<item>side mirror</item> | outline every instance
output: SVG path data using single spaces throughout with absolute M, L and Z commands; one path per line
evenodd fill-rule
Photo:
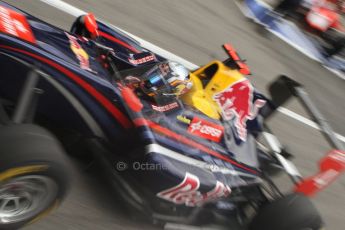
M 231 68 L 238 69 L 240 73 L 241 73 L 244 75 L 250 75 L 251 73 L 249 66 L 246 63 L 245 65 L 245 60 L 242 60 L 239 56 L 235 49 L 234 49 L 232 45 L 228 44 L 225 44 L 221 47 L 223 47 L 224 51 L 228 54 L 229 58 L 223 62 L 223 63 Z
M 296 96 L 295 89 L 297 87 L 301 87 L 302 85 L 288 77 L 283 75 L 282 75 L 278 77 L 278 79 L 271 83 L 268 88 L 269 91 L 271 96 L 271 99 L 275 107 L 279 107 L 286 103 L 291 97 Z
M 93 13 L 89 13 L 86 15 L 85 16 L 84 20 L 86 28 L 90 33 L 93 37 L 98 37 L 98 27 L 95 16 Z
M 99 35 L 97 22 L 95 16 L 91 13 L 87 13 L 89 14 L 79 16 L 75 21 L 72 26 L 70 32 L 79 36 L 82 36 L 90 39 L 94 39 L 98 37 Z

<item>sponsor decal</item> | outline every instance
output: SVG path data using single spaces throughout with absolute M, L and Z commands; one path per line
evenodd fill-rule
M 211 122 L 195 117 L 192 121 L 188 129 L 188 132 L 194 135 L 213 141 L 218 142 L 221 140 L 224 130 L 223 126 L 215 124 Z
M 0 6 L 0 32 L 2 32 L 22 39 L 29 42 L 34 43 L 36 41 L 33 34 L 28 22 L 25 16 L 13 10 Z
M 129 57 L 128 61 L 132 64 L 137 65 L 141 64 L 155 60 L 155 56 L 153 54 L 139 59 L 130 59 Z
M 243 141 L 246 141 L 247 137 L 247 133 L 246 124 L 247 120 L 254 120 L 259 112 L 259 109 L 265 105 L 266 101 L 261 99 L 258 99 L 253 102 L 253 94 L 254 90 L 249 80 L 244 78 L 234 83 L 224 90 L 214 95 L 213 99 L 215 100 L 217 104 L 221 109 L 222 115 L 224 120 L 230 120 L 234 119 L 238 138 Z
M 191 122 L 191 120 L 185 116 L 179 115 L 175 118 L 177 118 L 177 120 L 183 123 L 190 124 Z
M 70 47 L 73 52 L 78 60 L 80 64 L 80 67 L 85 70 L 92 71 L 90 67 L 89 58 L 89 56 L 79 43 L 77 38 L 65 32 L 65 33 L 68 38 L 70 43 Z
M 208 201 L 218 199 L 222 197 L 226 197 L 230 195 L 231 191 L 230 187 L 225 185 L 221 182 L 217 181 L 215 186 L 210 192 L 202 193 L 199 189 L 200 185 L 200 181 L 198 177 L 194 175 L 187 172 L 183 181 L 178 185 L 171 188 L 158 193 L 157 196 L 165 200 L 172 202 L 176 204 L 184 204 L 187 206 L 195 207 L 193 206 L 199 206 Z
M 166 105 L 161 106 L 157 106 L 152 104 L 152 109 L 159 112 L 166 112 L 179 107 L 178 103 L 176 102 L 171 103 Z

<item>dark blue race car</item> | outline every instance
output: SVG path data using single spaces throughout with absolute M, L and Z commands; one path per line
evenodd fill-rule
M 120 197 L 136 214 L 163 224 L 170 229 L 182 224 L 200 226 L 207 224 L 222 224 L 231 230 L 235 227 L 252 229 L 285 230 L 320 229 L 323 224 L 320 216 L 307 197 L 327 185 L 344 170 L 344 151 L 330 128 L 305 95 L 302 86 L 283 75 L 270 86 L 272 101 L 256 90 L 245 76 L 249 74 L 249 69 L 230 45 L 223 45 L 230 58 L 222 62 L 214 61 L 196 70 L 191 71 L 144 48 L 137 42 L 117 29 L 95 19 L 92 14 L 83 15 L 76 19 L 69 32 L 60 29 L 5 3 L 0 2 L 0 67 L 2 71 L 0 79 L 0 153 L 12 149 L 13 157 L 1 156 L 5 160 L 0 167 L 0 181 L 7 189 L 0 189 L 0 229 L 13 229 L 31 221 L 53 206 L 64 195 L 66 175 L 60 176 L 66 164 L 61 158 L 61 147 L 49 144 L 44 140 L 29 138 L 20 146 L 15 144 L 23 133 L 35 133 L 55 140 L 54 134 L 67 152 L 82 158 L 91 158 L 101 165 L 114 190 L 110 191 Z M 287 153 L 264 122 L 292 95 L 298 96 L 327 133 L 332 145 L 337 149 L 329 153 L 322 162 L 321 172 L 314 177 L 304 180 L 290 161 L 291 154 Z M 295 187 L 291 194 L 282 194 L 270 178 L 284 170 L 293 180 Z M 15 180 L 26 178 L 36 187 L 40 185 L 46 188 L 41 196 Z M 34 198 L 23 202 L 27 189 Z M 331 170 L 333 174 L 332 180 L 322 176 Z M 315 184 L 319 177 L 325 181 Z M 15 173 L 9 173 L 15 167 Z

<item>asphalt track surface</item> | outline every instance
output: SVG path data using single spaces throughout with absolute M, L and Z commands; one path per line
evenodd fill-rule
M 231 42 L 239 51 L 242 57 L 248 60 L 253 72 L 252 80 L 259 90 L 265 91 L 265 86 L 279 74 L 285 74 L 292 77 L 305 85 L 309 93 L 336 131 L 344 136 L 345 132 L 345 81 L 339 78 L 267 32 L 244 17 L 232 0 L 126 0 L 82 0 L 68 0 L 67 2 L 85 11 L 93 11 L 96 16 L 169 51 L 178 55 L 198 65 L 202 65 L 213 59 L 224 59 L 225 55 L 221 48 L 221 44 Z M 60 208 L 51 215 L 34 225 L 24 228 L 28 230 L 40 229 L 49 230 L 61 230 L 98 229 L 102 230 L 117 229 L 156 229 L 149 225 L 145 225 L 127 217 L 111 192 L 92 170 L 85 170 L 85 166 L 77 163 L 73 176 L 74 183 L 70 194 Z M 294 161 L 303 175 L 309 175 L 316 170 L 317 160 L 330 148 L 317 131 L 293 119 L 282 114 L 278 114 L 270 123 L 284 145 L 288 146 L 291 152 L 295 154 Z M 322 214 L 326 223 L 326 229 L 335 230 L 345 229 L 345 180 L 344 175 L 327 190 L 315 197 L 314 201 Z M 68 30 L 75 18 L 38 0 L 28 0 L 24 1 L 6 0 L 6 1 L 27 11 L 42 19 Z M 286 106 L 291 110 L 306 116 L 303 110 L 295 101 Z M 283 179 L 279 181 L 282 187 L 288 190 L 291 185 L 288 180 Z

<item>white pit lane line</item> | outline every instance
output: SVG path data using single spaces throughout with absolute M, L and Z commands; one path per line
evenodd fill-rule
M 126 31 L 113 25 L 111 25 L 132 37 L 136 40 L 141 43 L 141 45 L 147 49 L 152 51 L 168 59 L 173 60 L 182 64 L 190 69 L 197 69 L 199 66 L 188 61 L 183 58 L 176 55 L 153 44 Z M 86 12 L 71 5 L 63 1 L 59 0 L 39 0 L 62 11 L 73 16 L 77 17 L 81 15 L 86 14 Z M 314 122 L 294 112 L 283 107 L 279 108 L 279 112 L 304 124 L 315 129 L 320 130 L 319 126 Z M 345 142 L 345 136 L 336 133 L 336 137 L 343 142 Z

